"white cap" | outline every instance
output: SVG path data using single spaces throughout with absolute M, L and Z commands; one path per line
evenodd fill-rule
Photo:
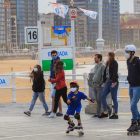
M 125 51 L 129 51 L 133 52 L 133 50 L 136 54 L 136 47 L 133 45 L 128 45 L 125 47 Z

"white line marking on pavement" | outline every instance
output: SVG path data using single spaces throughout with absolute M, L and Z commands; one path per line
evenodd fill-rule
M 64 132 L 56 132 L 58 133 L 53 133 L 41 134 L 27 135 L 20 136 L 16 136 L 6 137 L 0 138 L 0 140 L 6 139 L 21 138 L 29 137 L 42 136 L 53 135 L 64 134 Z M 108 129 L 106 130 L 84 130 L 84 132 L 111 132 L 120 133 L 127 132 L 123 130 L 125 129 Z M 96 137 L 105 137 L 112 136 L 123 135 L 121 134 L 109 134 L 109 135 L 95 136 Z M 78 131 L 74 131 L 71 133 L 75 133 L 74 132 L 76 133 Z

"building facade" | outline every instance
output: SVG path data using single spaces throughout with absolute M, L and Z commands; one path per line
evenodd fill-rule
M 105 39 L 105 41 L 109 41 L 120 44 L 120 1 L 118 0 L 111 0 L 111 3 L 109 3 L 109 0 L 103 0 L 103 39 Z M 86 21 L 88 23 L 84 24 L 85 20 L 83 19 L 84 20 L 83 24 L 87 27 L 83 29 L 87 31 L 85 32 L 86 31 L 83 32 L 84 36 L 87 32 L 88 33 L 86 37 L 88 38 L 83 41 L 87 40 L 88 42 L 95 41 L 98 39 L 98 16 L 96 20 L 95 20 L 89 17 L 84 17 L 87 18 Z M 98 12 L 98 0 L 74 0 L 74 5 L 81 8 Z M 70 20 L 68 14 L 67 17 L 64 19 L 60 18 L 62 17 L 55 16 L 54 21 L 55 19 L 54 24 L 57 25 L 70 25 Z M 66 4 L 70 4 L 70 0 L 57 0 L 57 3 Z M 79 13 L 82 17 L 83 16 L 83 12 L 78 10 L 78 15 Z M 79 24 L 79 28 L 81 26 L 77 21 L 76 26 Z M 78 39 L 75 40 L 78 41 Z M 77 27 L 76 28 L 77 30 Z
M 5 42 L 6 44 L 11 43 L 11 13 L 10 2 L 4 2 L 5 12 Z
M 17 20 L 16 15 L 11 15 L 11 43 L 13 44 L 17 44 Z
M 133 0 L 134 6 L 134 13 L 136 14 L 140 14 L 140 0 Z
M 54 26 L 54 14 L 39 14 L 39 21 L 41 21 L 41 25 L 44 26 Z
M 38 14 L 38 0 L 4 0 L 7 1 L 11 2 L 11 13 L 12 15 L 16 15 L 17 29 L 17 43 L 24 43 L 24 27 L 27 26 L 37 26 Z
M 87 18 L 82 11 L 77 9 L 78 10 L 77 13 L 77 18 L 75 24 L 75 32 L 76 40 L 75 38 L 76 44 L 76 46 L 80 46 L 83 45 L 83 42 L 87 42 Z M 54 25 L 57 26 L 61 26 L 65 25 L 66 26 L 70 26 L 71 24 L 70 18 L 69 17 L 69 13 L 68 13 L 65 19 L 55 15 L 54 20 Z M 87 5 L 87 1 L 83 0 L 74 0 L 74 5 L 84 9 L 86 9 Z M 71 0 L 57 0 L 57 4 L 58 3 L 66 5 L 69 5 Z
M 109 41 L 120 44 L 120 1 L 118 0 L 111 0 L 111 3 L 109 3 L 109 0 L 103 0 L 103 38 L 105 41 Z M 87 17 L 88 19 L 88 39 L 89 41 L 96 40 L 98 37 L 98 16 L 96 20 L 90 19 L 92 18 Z M 98 11 L 98 0 L 86 0 L 88 1 L 87 5 L 87 9 L 90 10 L 99 12 Z
M 121 27 L 121 44 L 131 44 L 136 41 L 140 41 L 140 25 L 125 25 Z
M 4 8 L 4 0 L 0 0 L 0 44 L 6 43 L 5 42 L 5 21 Z

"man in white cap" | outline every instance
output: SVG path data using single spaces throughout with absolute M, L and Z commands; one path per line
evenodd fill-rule
M 127 60 L 128 75 L 127 78 L 129 85 L 129 91 L 130 101 L 132 116 L 132 121 L 131 125 L 127 130 L 129 135 L 129 132 L 138 132 L 136 131 L 140 130 L 140 113 L 139 113 L 137 105 L 139 101 L 140 95 L 140 61 L 139 57 L 134 56 L 136 52 L 136 47 L 133 45 L 129 45 L 125 47 L 125 57 Z

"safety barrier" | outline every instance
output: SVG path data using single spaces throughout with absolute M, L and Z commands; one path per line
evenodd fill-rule
M 8 87 L 0 87 L 0 89 L 12 89 L 12 103 L 16 103 L 16 90 L 23 90 L 32 89 L 31 87 L 27 88 L 16 88 L 15 81 L 16 78 L 21 77 L 29 77 L 29 75 L 27 74 L 17 74 L 13 73 L 11 74 L 0 74 L 0 76 L 8 76 L 12 78 L 12 86 Z M 70 74 L 65 76 L 83 76 L 84 83 L 84 87 L 80 87 L 80 89 L 84 89 L 84 92 L 87 96 L 87 92 L 89 88 L 88 87 L 87 82 L 88 74 L 86 73 L 82 73 L 84 74 Z M 129 96 L 120 96 L 120 90 L 123 89 L 127 89 L 130 87 L 128 86 L 127 85 L 123 87 L 123 86 L 120 85 L 123 84 L 128 84 L 128 82 L 126 81 L 119 81 L 120 86 L 119 84 L 118 95 L 118 101 L 120 101 L 120 98 L 129 98 Z M 46 89 L 49 89 L 50 93 L 52 92 L 53 88 L 52 90 L 52 85 L 51 82 L 49 87 L 46 87 Z M 126 75 L 120 75 L 119 73 L 119 77 L 126 77 Z M 49 74 L 44 74 L 44 76 L 48 76 L 49 78 Z M 51 94 L 50 95 L 50 102 L 51 100 Z

